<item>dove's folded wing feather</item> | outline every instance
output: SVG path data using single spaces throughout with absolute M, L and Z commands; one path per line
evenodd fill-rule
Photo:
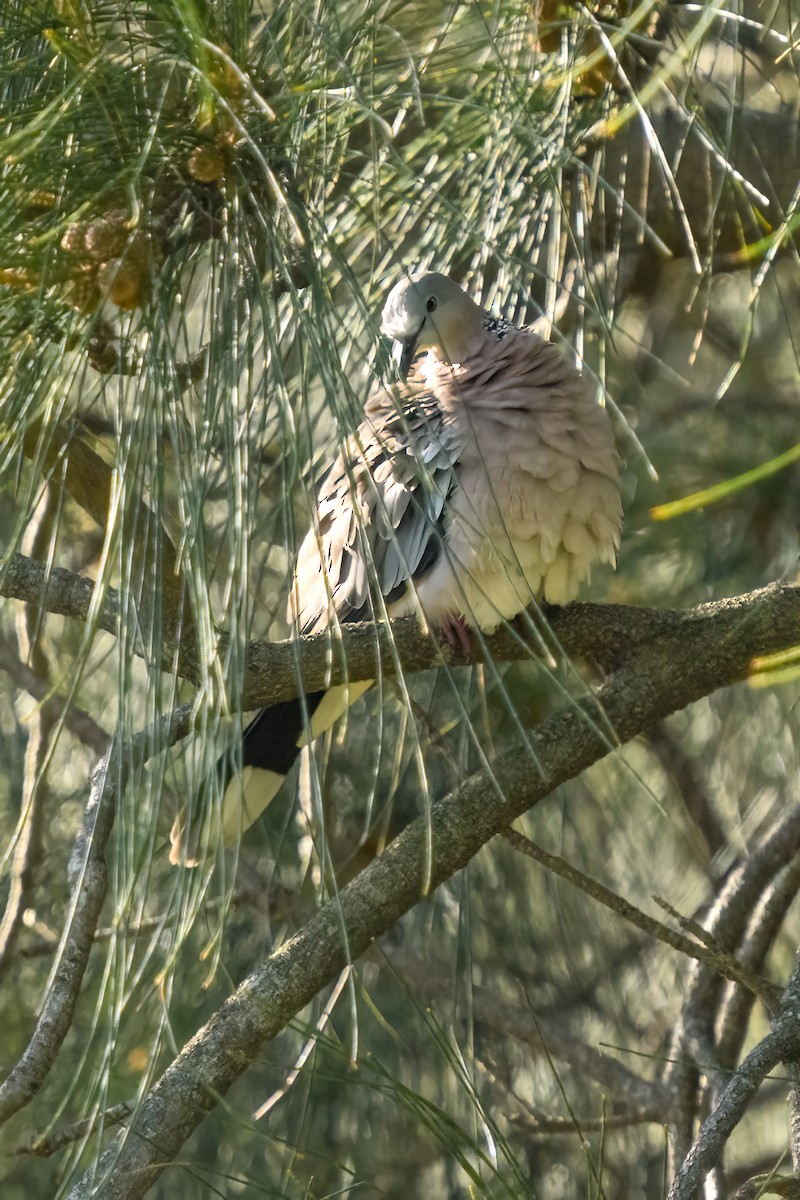
M 458 461 L 464 444 L 457 425 L 442 412 L 433 394 L 425 391 L 398 399 L 384 391 L 371 401 L 365 422 L 350 437 L 322 482 L 309 531 L 299 551 L 289 613 L 304 634 L 335 621 L 351 622 L 383 615 L 382 601 L 390 611 L 436 564 L 443 553 L 445 507 L 457 484 Z

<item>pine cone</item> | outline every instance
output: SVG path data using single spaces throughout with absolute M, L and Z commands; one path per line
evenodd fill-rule
M 136 229 L 129 237 L 122 256 L 127 263 L 131 263 L 139 272 L 143 279 L 147 278 L 151 273 L 155 256 L 155 250 L 150 234 L 142 229 Z
M 188 170 L 190 175 L 200 183 L 209 184 L 218 182 L 224 178 L 226 167 L 225 159 L 218 149 L 210 146 L 196 146 L 188 158 Z
M 145 279 L 137 266 L 126 258 L 113 258 L 99 267 L 97 274 L 97 286 L 101 294 L 106 294 L 110 300 L 122 309 L 128 310 L 138 307 L 144 299 L 146 292 Z
M 112 258 L 119 257 L 123 252 L 129 239 L 128 216 L 123 210 L 114 210 L 89 222 L 86 228 L 84 238 L 84 247 L 86 255 L 92 260 L 99 263 L 106 262 Z
M 72 278 L 70 284 L 70 301 L 75 308 L 83 312 L 90 312 L 96 307 L 98 298 L 95 273 L 90 267 L 79 270 Z
M 85 254 L 85 237 L 89 222 L 81 221 L 70 224 L 66 229 L 61 239 L 60 245 L 62 250 L 71 254 Z

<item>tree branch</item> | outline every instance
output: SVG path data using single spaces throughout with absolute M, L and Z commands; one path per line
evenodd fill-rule
M 11 857 L 9 886 L 4 913 L 0 922 L 0 980 L 6 973 L 23 920 L 23 915 L 35 894 L 36 874 L 42 858 L 42 835 L 48 788 L 46 778 L 48 747 L 54 724 L 51 714 L 40 708 L 29 715 L 19 820 Z M 41 634 L 42 615 L 37 605 L 27 604 L 16 614 L 17 638 L 21 653 L 32 664 L 28 668 L 35 677 L 46 678 L 49 668 Z M 58 490 L 50 485 L 41 498 L 25 532 L 23 544 L 34 556 L 46 555 L 53 536 L 59 508 Z
M 688 1153 L 692 1143 L 692 1128 L 697 1115 L 704 1110 L 704 1102 L 709 1091 L 721 1096 L 729 1077 L 728 1072 L 719 1070 L 715 1033 L 724 999 L 724 985 L 720 976 L 709 971 L 705 964 L 698 962 L 688 974 L 680 1019 L 671 1043 L 666 1080 L 683 1098 L 684 1120 L 672 1127 L 670 1152 L 674 1163 L 671 1175 Z M 784 813 L 758 845 L 751 849 L 746 860 L 730 872 L 717 899 L 705 917 L 705 922 L 717 944 L 734 952 L 745 935 L 762 892 L 800 851 L 800 806 L 794 806 Z M 698 1080 L 701 1073 L 707 1081 L 702 1088 Z M 723 1067 L 731 1065 L 723 1060 Z
M 472 984 L 470 994 L 473 1017 L 503 1037 L 509 1036 L 529 1046 L 536 1055 L 544 1054 L 569 1064 L 580 1076 L 595 1080 L 611 1093 L 611 1108 L 614 1115 L 629 1108 L 651 1113 L 659 1111 L 663 1122 L 671 1110 L 673 1098 L 668 1088 L 659 1082 L 646 1080 L 617 1060 L 582 1041 L 570 1030 L 565 1030 L 558 1020 L 543 1018 L 531 1008 L 526 1009 L 503 1000 L 490 988 Z M 410 951 L 394 949 L 387 954 L 388 963 L 427 997 L 448 997 L 452 992 L 453 982 L 449 974 Z
M 89 852 L 81 870 L 74 907 L 64 932 L 58 966 L 48 992 L 33 1036 L 24 1054 L 0 1087 L 0 1124 L 25 1106 L 36 1093 L 47 1075 L 72 1024 L 80 988 L 107 889 L 107 870 L 104 854 L 106 841 L 112 825 L 118 779 L 115 757 L 112 752 L 94 771 L 82 830 Z
M 281 642 L 253 641 L 245 647 L 243 684 L 240 695 L 229 697 L 232 709 L 248 711 L 295 697 L 302 688 L 309 691 L 331 684 L 411 673 L 443 665 L 459 666 L 490 661 L 516 661 L 540 658 L 544 653 L 588 659 L 608 671 L 642 647 L 651 647 L 644 664 L 656 667 L 659 656 L 685 641 L 704 650 L 717 642 L 726 662 L 739 673 L 726 677 L 719 687 L 747 676 L 751 659 L 800 642 L 800 586 L 774 584 L 739 596 L 705 604 L 688 611 L 650 609 L 636 606 L 577 603 L 561 608 L 548 608 L 531 619 L 527 613 L 493 635 L 472 634 L 469 657 L 422 630 L 414 616 L 382 625 L 364 623 Z M 0 595 L 40 604 L 45 610 L 86 622 L 90 617 L 94 582 L 57 567 L 48 574 L 43 564 L 14 554 L 4 563 L 0 577 Z M 107 589 L 96 615 L 98 627 L 113 634 L 118 633 L 119 603 L 114 589 Z M 203 681 L 197 657 L 186 653 L 177 668 L 179 676 L 198 685 Z M 747 626 L 746 643 L 754 648 L 745 663 L 738 660 L 735 642 Z M 174 645 L 165 644 L 162 668 L 175 671 Z M 223 656 L 228 640 L 224 633 L 219 635 L 219 653 Z
M 135 1100 L 131 1100 L 118 1103 L 94 1116 L 57 1129 L 47 1134 L 35 1136 L 26 1143 L 15 1148 L 12 1152 L 15 1156 L 30 1155 L 41 1157 L 48 1157 L 57 1152 L 67 1145 L 86 1138 L 97 1131 L 101 1132 L 124 1121 L 135 1110 Z
M 129 1129 L 109 1146 L 93 1170 L 78 1181 L 69 1196 L 75 1200 L 95 1194 L 122 1200 L 143 1196 L 190 1135 L 269 1041 L 322 989 L 413 906 L 462 867 L 495 835 L 562 783 L 679 708 L 747 676 L 752 658 L 794 644 L 800 631 L 800 595 L 795 587 L 775 587 L 680 614 L 577 605 L 556 615 L 551 624 L 567 647 L 567 632 L 594 629 L 596 641 L 603 647 L 605 614 L 609 629 L 628 629 L 626 649 L 617 649 L 618 666 L 595 695 L 553 716 L 530 733 L 529 746 L 501 755 L 490 770 L 477 772 L 411 824 L 371 864 L 274 954 L 257 966 L 190 1042 L 146 1095 Z M 389 633 L 368 629 L 342 638 L 348 654 L 353 650 L 350 678 L 377 671 L 376 647 Z M 427 645 L 412 624 L 408 636 L 418 651 Z M 301 654 L 306 686 L 315 678 Z M 268 648 L 265 656 L 285 654 L 281 646 Z
M 796 898 L 800 887 L 800 861 L 794 860 L 765 891 L 754 910 L 738 956 L 752 971 L 758 972 L 762 970 L 768 954 L 781 930 L 789 907 Z M 749 991 L 739 986 L 727 989 L 720 1004 L 716 1022 L 717 1032 L 717 1057 L 723 1069 L 734 1069 L 741 1052 L 755 998 Z
M 90 714 L 54 691 L 48 682 L 34 671 L 16 655 L 6 639 L 0 633 L 0 670 L 6 672 L 18 687 L 22 688 L 40 703 L 42 711 L 53 726 L 63 717 L 64 726 L 75 736 L 98 755 L 105 753 L 110 741 L 109 735 Z
M 800 1025 L 798 1021 L 798 1004 L 800 1000 L 800 964 L 795 959 L 795 966 L 783 997 L 782 1011 L 773 1023 L 770 1032 L 750 1053 L 735 1071 L 720 1096 L 720 1101 L 704 1122 L 691 1149 L 674 1178 L 666 1200 L 694 1200 L 700 1193 L 705 1175 L 717 1164 L 729 1136 L 740 1122 L 759 1087 L 779 1062 L 796 1062 L 800 1040 Z
M 34 1033 L 23 1055 L 0 1087 L 0 1125 L 29 1103 L 47 1076 L 71 1027 L 86 966 L 95 941 L 98 922 L 108 888 L 108 871 L 105 859 L 105 848 L 113 826 L 118 795 L 122 793 L 127 775 L 135 763 L 187 733 L 191 725 L 191 706 L 186 705 L 161 722 L 157 731 L 149 730 L 133 739 L 125 754 L 120 754 L 118 743 L 113 744 L 94 770 L 83 822 L 73 847 L 69 867 L 69 878 L 73 888 L 69 919 L 62 936 L 58 960 Z
M 26 425 L 22 439 L 22 451 L 46 477 L 57 475 L 66 491 L 92 518 L 103 531 L 107 530 L 113 509 L 114 471 L 91 447 L 77 429 L 57 423 L 33 420 Z M 132 552 L 132 562 L 141 590 L 143 610 L 153 611 L 156 597 L 163 614 L 164 624 L 171 635 L 177 636 L 185 617 L 183 583 L 179 573 L 176 551 L 169 537 L 143 499 L 132 501 L 122 517 L 129 525 L 127 532 Z
M 703 962 L 714 972 L 748 989 L 753 995 L 761 998 L 768 1007 L 776 1008 L 782 993 L 777 986 L 759 975 L 709 939 L 706 930 L 690 928 L 699 943 L 679 933 L 650 916 L 596 880 L 588 876 L 560 857 L 549 853 L 515 830 L 509 829 L 502 834 L 516 850 L 538 862 L 638 928 L 689 957 Z M 671 915 L 680 921 L 684 920 L 670 908 L 666 906 Z
M 780 1061 L 796 1056 L 798 1045 L 798 1025 L 797 1012 L 790 1007 L 775 1023 L 771 1031 L 745 1058 L 722 1093 L 719 1103 L 703 1124 L 696 1141 L 679 1170 L 666 1200 L 694 1200 L 699 1194 L 705 1174 L 715 1165 L 732 1131 L 745 1115 L 750 1102 L 763 1081 Z

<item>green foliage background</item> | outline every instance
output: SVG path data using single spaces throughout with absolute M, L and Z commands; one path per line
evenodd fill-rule
M 800 484 L 791 467 L 709 508 L 661 523 L 649 509 L 757 466 L 796 444 L 800 286 L 794 242 L 797 152 L 790 138 L 777 159 L 769 141 L 796 121 L 798 95 L 792 6 L 615 5 L 596 18 L 566 5 L 557 20 L 559 51 L 535 50 L 540 20 L 523 4 L 85 2 L 5 2 L 0 8 L 1 547 L 88 575 L 120 593 L 120 637 L 2 600 L 0 632 L 23 659 L 34 642 L 36 672 L 117 738 L 129 737 L 181 701 L 196 700 L 197 735 L 132 770 L 110 847 L 111 893 L 70 1036 L 40 1094 L 5 1129 L 5 1150 L 142 1094 L 256 960 L 281 943 L 371 852 L 477 763 L 476 743 L 495 752 L 583 687 L 578 669 L 525 664 L 433 673 L 379 688 L 354 710 L 230 856 L 188 873 L 167 865 L 170 822 L 242 727 L 231 713 L 248 638 L 285 636 L 284 595 L 320 468 L 390 364 L 377 327 L 383 295 L 403 272 L 435 266 L 456 276 L 490 310 L 539 325 L 576 353 L 612 410 L 628 473 L 625 536 L 617 575 L 595 577 L 591 595 L 623 603 L 686 606 L 795 575 Z M 324 996 L 275 1040 L 152 1189 L 157 1197 L 239 1196 L 662 1196 L 665 1136 L 657 1121 L 613 1127 L 622 1097 L 514 1035 L 501 1003 L 512 1004 L 651 1080 L 663 1070 L 688 965 L 504 845 L 492 844 L 455 880 L 418 906 L 342 985 L 329 1019 Z M 528 819 L 525 832 L 642 907 L 658 895 L 688 915 L 710 902 L 726 870 L 796 797 L 796 683 L 765 689 L 740 687 L 702 702 L 560 791 Z M 66 866 L 97 755 L 59 722 L 44 721 L 32 749 L 38 706 L 10 682 L 0 696 L 0 806 L 7 878 L 34 821 L 31 877 L 0 981 L 1 1060 L 11 1066 L 27 1044 L 67 914 Z M 62 247 L 71 227 L 118 210 L 150 237 L 152 280 L 129 311 L 101 299 L 75 307 L 80 260 Z M 66 1196 L 103 1139 L 87 1134 L 49 1158 L 0 1158 L 4 1196 Z M 730 1147 L 733 1165 L 749 1172 L 783 1153 L 785 1122 L 778 1092 L 765 1094 Z M 170 542 L 200 649 L 203 685 L 195 691 L 160 667 L 175 632 Z M 104 523 L 87 516 L 68 471 L 80 443 L 97 456 L 95 485 L 111 490 Z M 587 39 L 598 22 L 626 70 L 624 82 L 586 88 Z M 792 910 L 773 948 L 773 972 L 785 975 L 799 930 Z M 209 184 L 191 172 L 198 147 L 222 156 L 223 174 Z

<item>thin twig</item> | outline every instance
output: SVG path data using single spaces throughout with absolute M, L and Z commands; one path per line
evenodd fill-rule
M 659 1108 L 646 1109 L 616 1101 L 614 1115 L 605 1114 L 600 1117 L 551 1117 L 535 1110 L 517 1095 L 507 1080 L 500 1078 L 496 1064 L 490 1064 L 485 1060 L 476 1059 L 476 1064 L 489 1085 L 498 1092 L 504 1119 L 513 1125 L 517 1125 L 533 1136 L 547 1134 L 568 1134 L 580 1136 L 588 1132 L 629 1127 L 652 1123 L 663 1124 L 665 1119 L 663 1110 Z
M 65 698 L 54 692 L 49 682 L 34 671 L 14 653 L 7 640 L 0 633 L 0 670 L 6 672 L 14 682 L 40 703 L 40 709 L 54 725 L 63 716 L 64 726 L 82 742 L 99 755 L 107 751 L 110 739 L 109 735 L 91 715 L 77 705 L 68 702 Z
M 287 894 L 276 890 L 276 895 L 255 892 L 253 888 L 242 888 L 229 895 L 207 898 L 199 908 L 199 912 L 210 913 L 221 907 L 233 909 L 249 905 L 262 910 L 267 906 L 271 916 L 285 916 L 287 909 Z M 131 939 L 144 936 L 157 930 L 169 928 L 179 920 L 179 914 L 175 913 L 146 918 L 132 925 L 114 925 L 95 930 L 94 943 L 106 942 L 119 934 L 124 927 L 125 938 Z M 58 940 L 42 938 L 39 942 L 17 948 L 15 953 L 18 958 L 32 959 L 54 955 L 58 949 Z
M 768 1007 L 775 1008 L 780 1000 L 781 989 L 756 975 L 727 952 L 706 939 L 708 934 L 700 945 L 644 913 L 634 905 L 559 857 L 549 853 L 513 829 L 503 831 L 503 836 L 515 849 L 545 866 L 638 928 L 691 958 L 704 962 L 710 969 L 728 979 L 741 984 L 764 1000 Z M 700 934 L 693 928 L 696 937 Z
M 154 753 L 184 736 L 192 726 L 192 708 L 187 704 L 154 727 L 136 736 L 122 755 L 114 745 L 94 769 L 82 825 L 73 847 L 69 867 L 69 878 L 73 888 L 70 917 L 62 935 L 59 958 L 33 1034 L 25 1051 L 0 1088 L 0 1125 L 29 1103 L 38 1091 L 53 1065 L 72 1024 L 81 985 L 92 947 L 108 884 L 105 849 L 114 821 L 117 800 L 129 771 Z
M 83 1139 L 96 1132 L 105 1130 L 121 1123 L 128 1118 L 135 1109 L 135 1100 L 121 1102 L 91 1117 L 60 1128 L 51 1133 L 37 1136 L 28 1142 L 17 1147 L 11 1153 L 16 1156 L 31 1155 L 42 1157 L 50 1156 L 69 1144 Z
M 580 1137 L 590 1132 L 598 1132 L 629 1128 L 645 1124 L 663 1125 L 666 1119 L 663 1111 L 645 1109 L 610 1115 L 604 1118 L 591 1118 L 581 1117 L 576 1120 L 569 1118 L 537 1118 L 520 1109 L 517 1113 L 506 1113 L 506 1118 L 510 1123 L 525 1129 L 526 1133 L 534 1136 L 553 1135 L 576 1135 Z

